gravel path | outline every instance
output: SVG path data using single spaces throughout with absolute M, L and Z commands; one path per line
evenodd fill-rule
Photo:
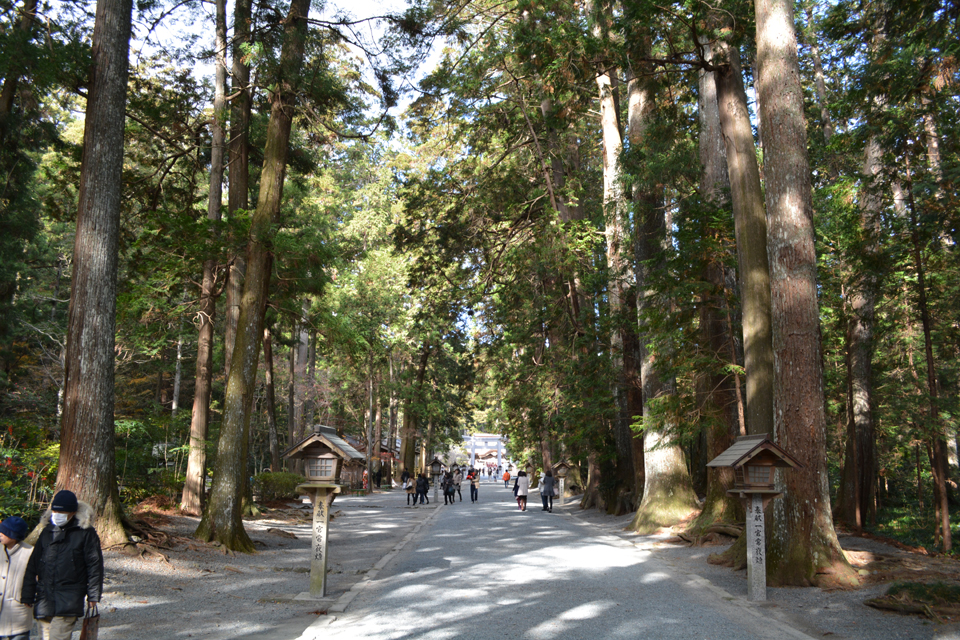
M 746 574 L 708 564 L 705 558 L 723 547 L 697 548 L 668 544 L 663 536 L 637 536 L 623 531 L 631 517 L 613 518 L 595 511 L 580 511 L 575 501 L 549 515 L 532 500 L 526 513 L 517 512 L 512 493 L 499 482 L 483 482 L 478 503 L 462 502 L 450 507 L 407 507 L 401 491 L 336 499 L 330 533 L 329 597 L 323 600 L 295 600 L 308 586 L 310 508 L 278 512 L 244 523 L 260 552 L 234 555 L 194 542 L 163 551 L 170 561 L 153 556 L 129 557 L 113 551 L 105 553 L 106 578 L 100 637 L 104 640 L 170 640 L 186 638 L 261 640 L 455 638 L 639 638 L 797 639 L 832 638 L 960 640 L 958 627 L 877 611 L 861 602 L 886 590 L 886 584 L 841 593 L 799 588 L 768 589 L 769 602 L 759 606 L 746 602 Z M 843 537 L 844 547 L 885 555 L 899 552 L 875 541 Z M 188 536 L 196 526 L 196 519 L 176 517 L 163 530 Z
M 573 504 L 546 514 L 532 502 L 526 513 L 518 513 L 510 492 L 492 484 L 481 487 L 481 503 L 442 508 L 429 520 L 414 545 L 388 564 L 343 614 L 317 621 L 299 640 L 489 638 L 632 638 L 801 639 L 808 638 L 939 639 L 959 637 L 955 625 L 935 625 L 921 619 L 876 611 L 861 604 L 863 600 L 886 589 L 882 586 L 854 592 L 824 592 L 817 589 L 768 589 L 769 602 L 761 605 L 746 603 L 746 574 L 707 564 L 705 557 L 723 547 L 693 548 L 664 544 L 662 537 L 632 535 L 621 531 L 631 518 L 611 518 L 592 511 L 582 512 Z
M 156 556 L 130 557 L 117 552 L 105 552 L 106 578 L 101 614 L 100 640 L 171 640 L 185 638 L 220 640 L 294 637 L 365 576 L 373 563 L 395 547 L 397 537 L 410 531 L 431 513 L 425 508 L 406 508 L 393 496 L 386 494 L 367 497 L 338 497 L 334 503 L 329 542 L 330 550 L 328 597 L 321 601 L 294 601 L 296 595 L 309 589 L 310 535 L 311 508 L 281 513 L 284 517 L 245 520 L 245 529 L 258 546 L 257 554 L 226 554 L 216 547 L 195 543 L 167 552 L 169 563 Z M 165 531 L 189 536 L 197 526 L 196 518 L 175 517 Z

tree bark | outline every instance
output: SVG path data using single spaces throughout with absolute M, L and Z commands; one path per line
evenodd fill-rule
M 947 447 L 939 414 L 938 385 L 932 338 L 932 321 L 928 307 L 925 269 L 921 242 L 919 232 L 919 223 L 913 191 L 909 162 L 907 166 L 907 187 L 906 191 L 914 265 L 917 276 L 916 289 L 924 339 L 929 409 L 928 433 L 931 445 L 930 449 L 931 469 L 934 485 L 934 497 L 939 519 L 938 525 L 944 553 L 950 552 L 952 545 L 947 485 L 948 475 Z
M 814 240 L 811 183 L 792 2 L 788 0 L 756 0 L 756 10 L 760 119 L 766 142 L 764 146 L 771 302 L 776 385 L 774 399 L 775 435 L 780 445 L 800 460 L 804 466 L 779 475 L 786 495 L 774 503 L 772 533 L 768 547 L 768 581 L 775 585 L 804 585 L 817 583 L 819 574 L 829 570 L 831 579 L 841 584 L 860 584 L 857 575 L 844 556 L 833 528 L 826 463 L 825 423 Z
M 296 365 L 294 371 L 294 400 L 293 409 L 294 443 L 304 437 L 306 430 L 306 418 L 305 405 L 310 383 L 307 376 L 309 357 L 310 336 L 309 329 L 309 315 L 310 303 L 305 298 L 301 307 L 301 318 L 298 343 L 296 347 Z
M 877 232 L 883 204 L 879 194 L 882 166 L 882 151 L 876 136 L 870 136 L 865 147 L 860 206 L 863 243 L 860 254 L 864 256 L 863 265 L 856 270 L 855 280 L 851 285 L 850 301 L 851 313 L 847 329 L 850 419 L 848 423 L 848 444 L 845 451 L 843 492 L 838 492 L 838 505 L 835 515 L 842 521 L 860 529 L 868 522 L 876 522 L 876 479 L 875 432 L 873 418 L 872 381 L 873 330 L 875 319 L 875 310 L 879 278 Z
M 13 109 L 13 104 L 21 76 L 24 72 L 23 66 L 14 51 L 6 50 L 5 55 L 11 56 L 13 64 L 12 68 L 8 68 L 0 94 L 0 129 L 6 138 L 7 130 L 7 120 Z M 21 15 L 20 23 L 14 34 L 13 42 L 8 41 L 8 45 L 21 46 L 27 44 L 32 37 L 33 26 L 36 21 L 37 0 L 25 0 Z
M 431 352 L 431 347 L 428 342 L 424 342 L 421 349 L 418 367 L 413 387 L 404 404 L 400 455 L 402 468 L 414 473 L 416 466 L 416 453 L 415 446 L 418 433 L 418 407 L 423 385 L 427 363 Z
M 367 488 L 367 494 L 372 493 L 373 487 L 374 463 L 374 459 L 379 459 L 379 440 L 374 441 L 375 403 L 374 404 L 375 392 L 375 384 L 374 380 L 372 358 L 370 358 L 368 369 L 368 409 L 366 423 L 365 436 L 367 448 L 366 465 L 366 469 L 368 477 Z
M 595 80 L 599 91 L 600 115 L 602 134 L 603 182 L 603 203 L 607 266 L 607 301 L 612 322 L 610 333 L 610 356 L 614 377 L 613 395 L 616 411 L 612 426 L 617 455 L 615 464 L 618 488 L 616 494 L 625 489 L 632 497 L 638 493 L 633 458 L 633 434 L 631 430 L 627 394 L 628 385 L 624 368 L 625 329 L 633 320 L 624 301 L 630 295 L 627 290 L 635 279 L 632 267 L 628 259 L 629 235 L 625 229 L 626 203 L 623 192 L 620 159 L 623 147 L 619 118 L 618 80 L 614 69 L 607 66 L 598 70 Z M 610 505 L 615 508 L 617 503 L 613 501 Z
M 375 444 L 375 457 L 374 472 L 379 471 L 381 474 L 381 481 L 383 475 L 382 466 L 383 468 L 380 448 L 383 438 L 383 423 L 382 380 L 380 394 L 376 399 L 376 413 L 374 425 L 374 430 L 373 441 Z
M 709 256 L 702 276 L 711 289 L 701 297 L 700 325 L 701 343 L 706 346 L 717 361 L 714 372 L 700 374 L 697 382 L 700 419 L 705 431 L 706 459 L 710 461 L 732 445 L 739 426 L 737 390 L 732 375 L 718 372 L 719 364 L 736 364 L 736 351 L 732 349 L 733 341 L 727 330 L 731 325 L 726 318 L 729 313 L 723 294 L 726 289 L 727 271 L 720 256 Z M 700 155 L 702 169 L 701 196 L 704 201 L 718 207 L 730 206 L 726 194 L 730 187 L 714 72 L 701 70 L 699 75 Z M 726 493 L 733 483 L 733 471 L 728 468 L 706 468 L 705 503 L 697 525 L 702 528 L 719 521 L 735 522 L 742 519 L 743 511 L 739 501 Z M 712 63 L 712 48 L 709 42 L 702 42 L 706 60 Z M 716 238 L 719 231 L 708 228 L 707 233 Z
M 398 415 L 398 400 L 397 395 L 394 356 L 392 351 L 389 356 L 389 374 L 390 378 L 388 414 L 388 448 L 392 454 L 394 448 L 398 439 L 399 434 Z M 392 459 L 390 469 L 390 478 L 392 482 L 395 471 L 395 465 L 400 461 Z M 396 455 L 399 457 L 399 448 Z
M 251 405 L 262 338 L 264 307 L 270 276 L 273 229 L 278 222 L 294 111 L 295 89 L 304 56 L 309 0 L 292 0 L 285 25 L 276 89 L 270 97 L 271 111 L 267 132 L 259 199 L 251 224 L 247 253 L 247 267 L 230 375 L 228 382 L 214 479 L 209 505 L 195 535 L 204 540 L 216 540 L 230 550 L 252 552 L 255 547 L 244 530 L 241 518 L 243 483 L 246 471 L 246 451 Z
M 201 284 L 195 390 L 190 432 L 188 461 L 181 501 L 181 510 L 187 514 L 200 515 L 204 508 L 206 465 L 206 442 L 209 430 L 209 410 L 212 392 L 213 366 L 213 337 L 216 308 L 216 261 L 211 257 L 204 262 Z M 215 71 L 215 95 L 213 104 L 211 162 L 208 202 L 207 219 L 215 222 L 221 220 L 222 189 L 224 169 L 225 131 L 223 120 L 226 104 L 225 94 L 227 78 L 226 61 L 227 33 L 225 0 L 216 0 L 215 37 L 216 64 Z
M 643 388 L 644 446 L 644 486 L 643 497 L 631 524 L 631 529 L 640 533 L 648 533 L 665 526 L 670 526 L 679 522 L 699 506 L 681 448 L 669 434 L 669 428 L 657 427 L 652 417 L 652 402 L 663 395 L 675 393 L 672 387 L 661 380 L 652 355 L 647 348 L 641 348 L 641 379 Z M 641 313 L 653 304 L 653 292 L 650 287 L 653 262 L 660 258 L 665 240 L 666 227 L 663 208 L 650 205 L 648 195 L 646 206 L 638 207 L 638 236 L 635 243 L 638 285 Z M 641 336 L 645 336 L 644 327 L 641 327 Z M 646 340 L 641 339 L 641 345 L 646 345 Z
M 129 39 L 131 34 L 132 2 L 128 0 L 98 0 L 93 36 L 91 81 L 86 110 L 71 295 L 69 311 L 65 365 L 65 400 L 62 424 L 57 489 L 70 489 L 95 509 L 100 539 L 108 546 L 126 542 L 115 470 L 114 435 L 114 392 L 116 292 L 122 180 L 124 117 L 127 90 Z
M 250 91 L 250 66 L 244 62 L 246 55 L 243 48 L 251 43 L 251 14 L 252 0 L 237 0 L 234 11 L 234 34 L 232 44 L 232 68 L 231 75 L 233 82 L 230 120 L 228 210 L 231 217 L 238 216 L 239 212 L 248 210 L 249 176 L 249 128 L 252 99 Z M 243 283 L 246 266 L 244 256 L 236 256 L 230 265 L 227 277 L 225 320 L 225 377 L 229 380 L 239 309 L 239 302 L 243 289 Z
M 278 433 L 276 419 L 274 378 L 273 374 L 274 368 L 272 346 L 272 335 L 269 327 L 265 327 L 263 338 L 266 405 L 268 428 L 269 447 L 271 458 L 271 471 L 276 472 L 282 471 L 282 464 L 280 456 Z
M 748 434 L 773 434 L 774 363 L 770 309 L 770 280 L 767 250 L 767 223 L 756 153 L 740 66 L 739 51 L 730 43 L 720 38 L 716 44 L 714 61 L 718 68 L 715 77 L 719 115 L 725 147 L 735 225 L 742 306 L 744 361 L 746 373 L 746 405 L 745 418 Z
M 225 379 L 229 379 L 231 371 L 232 357 L 234 350 L 241 298 L 244 287 L 244 283 L 246 268 L 246 257 L 236 256 L 228 266 L 227 283 L 225 295 L 224 348 L 225 359 L 224 368 Z
M 653 303 L 654 294 L 651 283 L 653 270 L 652 263 L 661 259 L 666 233 L 664 210 L 659 205 L 662 193 L 634 191 L 633 196 L 635 214 L 634 261 L 636 265 L 636 286 L 639 315 L 639 347 L 640 383 L 642 388 L 643 442 L 643 475 L 644 485 L 641 500 L 631 525 L 632 529 L 642 533 L 677 523 L 698 505 L 681 447 L 667 435 L 667 429 L 656 428 L 651 415 L 652 401 L 662 395 L 675 392 L 670 386 L 662 383 L 652 355 L 646 346 L 648 331 L 643 316 Z M 637 78 L 629 87 L 628 109 L 629 137 L 632 147 L 645 144 L 646 129 L 654 114 L 654 94 L 648 83 Z M 644 53 L 649 52 L 650 44 L 645 39 L 642 46 Z
M 807 20 L 805 33 L 803 37 L 810 49 L 811 60 L 813 64 L 815 93 L 820 114 L 822 132 L 825 144 L 829 144 L 834 134 L 834 126 L 828 108 L 828 101 L 825 75 L 819 48 L 813 12 L 813 4 L 809 2 L 804 6 Z M 827 164 L 831 179 L 836 179 L 838 172 L 834 162 Z
M 587 456 L 587 479 L 580 505 L 580 509 L 587 509 L 595 507 L 601 510 L 604 510 L 604 502 L 599 487 L 601 477 L 601 473 L 597 453 L 591 449 Z

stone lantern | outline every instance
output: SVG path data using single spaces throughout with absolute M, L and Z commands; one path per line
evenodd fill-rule
M 325 597 L 326 591 L 327 542 L 330 509 L 336 496 L 342 489 L 339 480 L 344 461 L 362 460 L 364 456 L 342 439 L 332 427 L 315 425 L 314 432 L 283 453 L 284 458 L 303 460 L 306 482 L 297 487 L 297 491 L 308 495 L 314 505 L 312 534 L 313 550 L 311 557 L 310 597 Z
M 324 482 L 339 482 L 343 463 L 343 459 L 332 452 L 328 452 L 304 459 L 304 474 L 309 481 Z
M 707 464 L 708 467 L 728 467 L 734 470 L 734 486 L 726 493 L 739 496 L 744 503 L 747 515 L 745 534 L 747 538 L 748 599 L 752 601 L 766 601 L 765 544 L 764 511 L 769 501 L 782 495 L 775 487 L 774 475 L 776 468 L 790 469 L 804 467 L 797 459 L 770 440 L 766 434 L 739 437 L 733 445 Z
M 438 501 L 438 486 L 439 484 L 438 479 L 441 473 L 443 464 L 436 456 L 430 464 L 430 469 L 434 485 L 434 498 L 435 502 Z

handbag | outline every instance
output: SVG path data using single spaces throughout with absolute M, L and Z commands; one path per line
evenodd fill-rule
M 97 605 L 95 603 L 93 607 L 88 607 L 84 615 L 79 640 L 98 640 L 98 633 L 100 617 Z
M 553 497 L 559 497 L 560 494 L 558 485 L 555 483 L 553 487 Z

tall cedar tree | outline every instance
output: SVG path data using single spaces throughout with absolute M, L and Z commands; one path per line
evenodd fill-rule
M 271 111 L 266 140 L 259 198 L 252 220 L 246 256 L 246 271 L 230 374 L 228 381 L 213 484 L 208 507 L 195 534 L 200 540 L 218 540 L 228 550 L 254 552 L 254 545 L 244 530 L 242 522 L 242 490 L 247 468 L 248 429 L 263 331 L 263 319 L 272 261 L 272 240 L 279 217 L 293 117 L 296 88 L 304 58 L 309 0 L 292 0 L 285 24 L 284 37 L 275 89 L 270 97 Z
M 71 490 L 95 508 L 100 536 L 106 546 L 126 542 L 115 470 L 114 439 L 114 386 L 116 303 L 125 110 L 129 64 L 128 57 L 132 15 L 132 0 L 98 0 L 92 45 L 93 59 L 84 130 L 84 140 L 65 363 L 65 394 L 57 488 Z
M 843 555 L 833 527 L 826 463 L 826 439 L 810 170 L 807 157 L 807 142 L 792 3 L 787 0 L 757 0 L 755 6 L 757 31 L 758 87 L 761 128 L 765 137 L 765 178 L 771 282 L 771 315 L 773 331 L 775 385 L 774 412 L 776 435 L 781 446 L 801 460 L 805 467 L 784 474 L 785 496 L 775 503 L 769 554 L 768 580 L 773 584 L 812 585 L 826 569 L 837 583 L 858 584 L 857 576 Z
M 216 260 L 209 256 L 203 263 L 200 300 L 195 392 L 190 431 L 189 454 L 181 503 L 181 510 L 191 515 L 200 515 L 203 509 L 206 468 L 206 442 L 209 425 L 209 411 L 211 398 L 213 374 L 213 342 L 216 307 Z M 227 33 L 225 0 L 216 0 L 215 35 L 215 95 L 213 105 L 211 159 L 207 216 L 208 221 L 216 222 L 221 219 L 222 186 L 224 169 L 225 129 L 224 119 L 226 107 L 225 91 L 227 78 L 226 59 Z

